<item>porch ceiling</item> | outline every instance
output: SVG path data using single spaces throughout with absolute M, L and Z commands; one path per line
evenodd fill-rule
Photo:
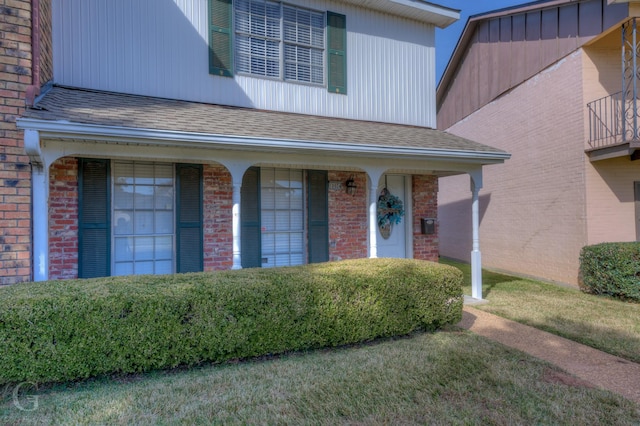
M 385 157 L 411 160 L 422 159 L 468 162 L 478 165 L 500 163 L 509 158 L 509 153 L 441 131 L 422 127 L 268 111 L 254 109 L 207 104 L 56 86 L 47 92 L 33 108 L 28 108 L 18 122 L 20 128 L 41 132 L 41 138 L 61 139 L 98 140 L 141 145 L 147 144 L 177 147 L 206 148 L 252 151 L 334 155 L 376 158 Z

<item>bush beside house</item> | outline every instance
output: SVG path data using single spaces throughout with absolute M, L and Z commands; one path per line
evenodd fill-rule
M 462 310 L 462 274 L 455 268 L 424 261 L 401 259 L 362 259 L 286 268 L 242 270 L 159 276 L 133 276 L 83 280 L 55 281 L 19 285 L 0 289 L 0 343 L 3 367 L 0 371 L 0 383 L 24 381 L 45 382 L 71 380 L 112 373 L 130 373 L 207 362 L 218 362 L 290 351 L 355 343 L 381 337 L 407 334 L 416 330 L 431 330 L 460 321 Z
M 596 294 L 604 294 L 624 299 L 629 299 L 640 301 L 640 242 L 630 242 L 628 243 L 605 243 L 584 247 L 581 252 L 580 259 L 580 286 L 583 291 Z

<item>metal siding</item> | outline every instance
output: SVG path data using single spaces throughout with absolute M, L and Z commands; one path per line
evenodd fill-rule
M 492 19 L 489 23 L 489 56 L 478 60 L 488 60 L 490 65 L 489 73 L 486 77 L 489 91 L 491 98 L 495 97 L 498 90 L 498 84 L 499 86 L 498 77 L 499 79 L 498 71 L 500 67 L 500 63 L 498 55 L 498 47 L 500 40 L 500 19 Z
M 620 3 L 618 4 L 614 4 L 608 5 L 604 7 L 603 16 L 603 28 L 608 29 L 613 26 L 628 18 L 629 14 L 629 3 Z
M 547 66 L 555 62 L 558 58 L 558 8 L 545 10 L 541 10 L 541 59 L 543 66 Z
M 513 39 L 511 43 L 511 75 L 510 86 L 512 87 L 522 82 L 526 73 L 526 69 L 525 62 L 526 58 L 525 53 L 525 40 L 526 32 L 525 34 L 526 15 L 523 14 L 513 15 L 512 28 Z
M 601 0 L 593 0 L 579 4 L 579 11 L 578 34 L 580 38 L 580 45 L 595 36 L 600 34 L 603 30 L 602 26 L 603 18 L 602 10 L 603 6 Z
M 509 79 L 511 64 L 510 56 L 511 54 L 511 44 L 513 21 L 511 16 L 507 17 L 501 19 L 501 25 L 500 42 L 497 47 L 498 69 L 494 71 L 498 79 L 495 96 L 499 95 L 510 88 L 510 77 Z
M 322 0 L 302 0 L 295 3 L 301 6 L 345 14 L 347 18 L 347 69 L 348 95 L 328 94 L 326 85 L 321 87 L 243 76 L 227 78 L 208 75 L 207 2 L 200 0 L 113 0 L 107 1 L 53 0 L 54 82 L 63 85 L 211 103 L 226 104 L 264 109 L 435 127 L 435 28 L 431 25 L 394 17 L 365 9 Z
M 527 74 L 527 78 L 538 72 L 541 68 L 541 45 L 540 41 L 541 35 L 541 17 L 540 10 L 526 14 L 525 33 L 525 51 Z
M 559 55 L 562 57 L 568 54 L 577 48 L 578 26 L 578 4 L 571 4 L 559 8 Z
M 477 28 L 475 36 L 477 37 L 477 42 L 471 44 L 470 49 L 477 49 L 478 53 L 476 57 L 478 74 L 478 98 L 479 106 L 484 105 L 491 101 L 491 95 L 489 88 L 488 77 L 492 71 L 491 65 L 490 61 L 479 59 L 477 58 L 488 58 L 491 51 L 491 47 L 489 43 L 489 26 L 487 22 L 482 22 Z

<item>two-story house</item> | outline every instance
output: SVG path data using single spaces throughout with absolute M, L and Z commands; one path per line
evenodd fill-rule
M 35 280 L 292 265 L 362 257 L 409 257 L 438 260 L 437 200 L 438 176 L 464 174 L 472 177 L 476 198 L 482 183 L 482 166 L 505 161 L 508 153 L 435 129 L 435 28 L 447 26 L 459 17 L 458 11 L 423 1 L 227 0 L 23 0 L 31 9 L 32 82 L 25 90 L 28 106 L 17 115 L 18 140 L 6 143 L 24 147 L 29 163 L 16 187 L 29 186 L 30 252 L 30 273 L 16 273 L 17 278 Z
M 489 267 L 576 285 L 578 280 L 580 250 L 586 245 L 608 242 L 640 240 L 640 187 L 638 87 L 638 59 L 640 44 L 637 29 L 640 3 L 605 0 L 546 0 L 473 16 L 469 20 L 437 90 L 438 124 L 441 129 L 507 150 L 513 155 L 510 161 L 487 170 L 480 206 L 484 264 Z M 469 246 L 464 234 L 470 229 L 463 217 L 467 202 L 465 183 L 455 176 L 440 179 L 441 252 L 450 257 L 467 259 Z

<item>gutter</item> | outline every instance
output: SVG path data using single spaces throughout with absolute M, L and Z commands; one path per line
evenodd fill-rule
M 321 152 L 340 155 L 396 158 L 454 160 L 486 164 L 503 162 L 512 156 L 508 153 L 501 151 L 478 151 L 430 148 L 403 147 L 318 141 L 278 139 L 187 132 L 74 123 L 66 121 L 51 121 L 26 118 L 19 118 L 16 122 L 18 128 L 39 133 L 38 140 L 55 138 L 64 139 L 76 139 L 121 144 L 200 148 L 206 147 L 247 151 L 282 152 L 296 151 L 317 154 Z M 40 156 L 41 146 L 33 146 L 35 156 Z

